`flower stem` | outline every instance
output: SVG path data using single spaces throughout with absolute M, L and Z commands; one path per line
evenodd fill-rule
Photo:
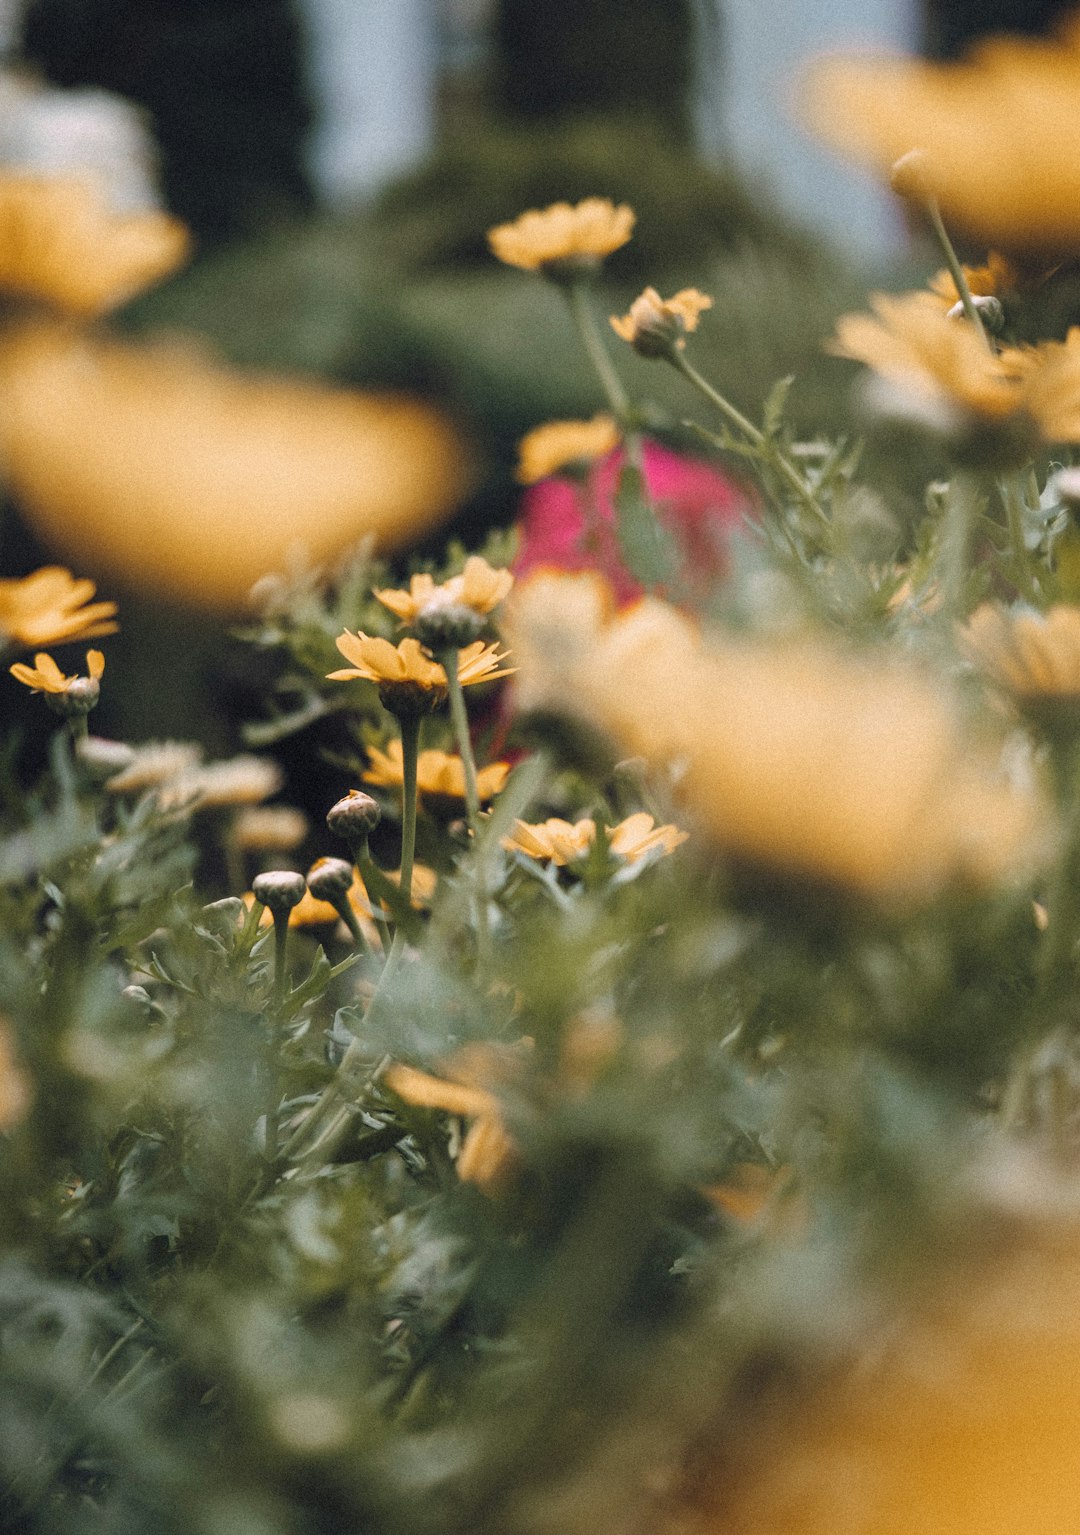
M 956 474 L 950 484 L 943 520 L 938 552 L 938 565 L 943 614 L 949 622 L 958 616 L 968 572 L 968 555 L 977 502 L 975 487 L 969 475 Z
M 400 895 L 406 911 L 411 900 L 417 814 L 417 765 L 421 717 L 413 713 L 402 713 L 398 718 L 402 747 L 403 787 L 401 853 L 399 884 Z M 370 1017 L 382 989 L 398 970 L 406 943 L 404 925 L 398 921 L 382 973 L 369 1002 L 368 1013 Z
M 451 646 L 439 657 L 447 675 L 451 718 L 464 771 L 467 817 L 474 844 L 480 830 L 480 802 L 476 769 L 463 690 L 458 673 L 458 649 Z M 490 953 L 490 935 L 486 881 L 481 851 L 477 849 L 474 867 L 476 888 L 477 946 L 481 967 L 486 968 Z
M 1014 584 L 1022 596 L 1031 601 L 1038 601 L 1038 592 L 1030 570 L 1027 550 L 1024 539 L 1024 522 L 1025 498 L 1024 487 L 1019 474 L 1010 472 L 999 479 L 999 488 L 1006 515 L 1012 568 L 1010 574 Z
M 669 360 L 683 376 L 710 401 L 725 418 L 748 438 L 766 460 L 774 466 L 800 501 L 825 528 L 831 529 L 831 523 L 802 475 L 773 442 L 705 379 L 687 359 L 682 351 L 673 349 Z
M 586 283 L 579 281 L 568 284 L 564 289 L 571 314 L 580 339 L 600 382 L 612 412 L 621 420 L 626 417 L 629 407 L 629 399 L 597 327 L 589 298 L 589 289 Z
M 362 847 L 356 846 L 352 849 L 355 863 L 363 882 L 371 909 L 372 917 L 379 935 L 384 957 L 388 955 L 391 945 L 389 927 L 384 916 L 378 888 L 380 883 L 385 877 L 375 865 L 365 839 Z
M 994 346 L 984 327 L 964 272 L 942 218 L 937 200 L 930 197 L 925 205 L 934 232 L 943 252 L 948 269 L 956 287 L 965 314 L 990 352 L 994 354 Z

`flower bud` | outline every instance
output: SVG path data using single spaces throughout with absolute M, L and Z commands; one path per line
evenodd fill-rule
M 97 678 L 80 676 L 72 679 L 62 692 L 50 693 L 46 694 L 46 701 L 53 711 L 64 718 L 70 718 L 87 715 L 98 703 L 100 696 L 100 686 Z
M 986 331 L 993 335 L 1000 335 L 1004 329 L 1005 321 L 1004 309 L 999 299 L 993 295 L 983 295 L 973 294 L 972 303 Z M 965 310 L 962 301 L 958 301 L 948 312 L 948 319 L 959 319 L 965 317 Z
M 254 878 L 252 889 L 255 899 L 267 907 L 276 918 L 287 914 L 302 900 L 306 887 L 304 876 L 293 871 L 280 870 L 262 873 Z
M 381 811 L 376 800 L 365 792 L 353 789 L 331 807 L 326 817 L 326 824 L 331 833 L 352 845 L 365 839 L 381 820 Z
M 905 199 L 924 203 L 930 200 L 934 194 L 930 178 L 929 159 L 924 150 L 913 149 L 899 158 L 892 166 L 889 179 L 892 190 Z
M 310 892 L 316 899 L 334 904 L 347 894 L 353 882 L 353 866 L 345 860 L 334 857 L 324 857 L 317 860 L 308 871 L 307 886 Z

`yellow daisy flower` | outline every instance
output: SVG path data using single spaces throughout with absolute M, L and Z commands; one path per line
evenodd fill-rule
M 66 676 L 50 654 L 38 652 L 34 657 L 34 667 L 15 662 L 9 669 L 12 676 L 35 692 L 42 692 L 52 695 L 66 694 L 75 683 L 90 680 L 97 683 L 103 674 L 106 659 L 101 651 L 93 649 L 87 652 L 88 678 L 82 678 L 77 675 Z
M 414 624 L 417 619 L 434 610 L 457 605 L 468 609 L 477 616 L 487 616 L 505 597 L 513 586 L 514 576 L 508 569 L 495 569 L 481 556 L 474 555 L 467 558 L 462 573 L 437 586 L 430 574 L 423 573 L 412 576 L 408 590 L 383 589 L 374 591 L 375 597 L 405 624 Z
M 430 799 L 463 802 L 465 798 L 465 777 L 464 764 L 459 756 L 432 749 L 419 751 L 417 765 L 417 789 L 420 794 Z M 371 765 L 363 776 L 365 781 L 380 787 L 399 788 L 403 785 L 402 745 L 399 739 L 391 739 L 385 752 L 375 747 L 369 748 Z M 510 763 L 499 761 L 480 768 L 477 775 L 480 802 L 488 802 L 501 790 L 510 771 Z
M 327 674 L 330 680 L 369 680 L 378 685 L 382 701 L 389 709 L 426 712 L 444 700 L 447 694 L 446 672 L 441 664 L 433 660 L 415 638 L 407 637 L 395 646 L 385 639 L 346 631 L 335 641 L 339 650 L 352 665 Z M 501 666 L 507 655 L 496 645 L 478 640 L 458 651 L 458 678 L 463 687 L 509 674 L 511 669 Z
M 657 826 L 652 816 L 644 812 L 639 812 L 630 816 L 616 826 L 608 829 L 609 844 L 612 852 L 627 862 L 634 862 L 659 848 L 665 856 L 687 840 L 688 834 L 671 824 Z
M 701 312 L 712 307 L 713 299 L 692 288 L 682 290 L 665 301 L 654 288 L 648 287 L 633 302 L 627 315 L 622 317 L 610 316 L 610 324 L 617 335 L 646 357 L 663 357 L 673 349 L 685 349 L 685 335 L 697 329 Z
M 7 641 L 20 646 L 32 647 L 100 637 L 115 632 L 117 605 L 112 602 L 90 602 L 96 590 L 93 581 L 75 579 L 67 569 L 49 565 L 21 579 L 0 579 L 0 642 Z
M 896 160 L 917 145 L 924 152 L 926 188 L 958 226 L 982 241 L 1015 250 L 1074 253 L 1080 231 L 1080 23 L 1074 16 L 1060 28 L 1056 39 L 999 37 L 984 40 L 962 60 L 944 63 L 909 59 L 840 58 L 823 61 L 811 73 L 803 100 L 811 125 L 836 146 L 886 176 Z
M 565 270 L 570 274 L 594 270 L 602 259 L 630 240 L 635 218 L 633 211 L 627 204 L 615 206 L 609 199 L 592 197 L 573 205 L 562 201 L 544 209 L 525 212 L 512 222 L 497 226 L 488 232 L 488 241 L 493 254 L 502 262 L 526 270 L 543 270 L 554 276 Z
M 605 413 L 599 413 L 590 420 L 563 420 L 544 423 L 526 434 L 519 443 L 516 477 L 520 484 L 534 484 L 568 467 L 585 465 L 605 456 L 617 446 L 620 440 L 620 432 L 613 418 Z
M 1022 702 L 1040 699 L 1080 700 L 1080 607 L 1058 604 L 1043 613 L 1025 607 L 1008 611 L 990 602 L 979 605 L 959 634 L 959 643 L 967 656 L 996 682 Z
M 1007 258 L 996 251 L 990 251 L 984 264 L 978 267 L 963 265 L 962 270 L 970 292 L 975 297 L 1000 297 L 1016 288 L 1021 280 L 1019 269 Z M 951 272 L 946 268 L 940 270 L 930 279 L 929 288 L 943 303 L 946 309 L 952 309 L 960 300 L 960 295 Z
M 161 212 L 116 213 L 109 205 L 100 181 L 77 176 L 38 176 L 8 171 L 0 176 L 0 291 L 45 303 L 59 311 L 88 320 L 113 309 L 176 269 L 186 258 L 191 244 L 186 228 L 176 220 Z
M 550 818 L 542 823 L 529 824 L 519 819 L 515 821 L 512 833 L 504 837 L 501 844 L 506 850 L 520 852 L 540 862 L 550 862 L 561 867 L 580 859 L 586 855 L 595 838 L 596 832 L 595 822 L 589 817 L 572 823 L 560 818 Z

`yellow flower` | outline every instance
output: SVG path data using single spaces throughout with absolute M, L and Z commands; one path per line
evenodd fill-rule
M 543 210 L 529 210 L 514 221 L 492 228 L 488 234 L 490 249 L 501 262 L 526 270 L 550 270 L 553 266 L 587 270 L 595 267 L 601 259 L 622 246 L 630 239 L 635 219 L 634 211 L 625 204 L 616 207 L 609 199 L 592 197 L 572 206 L 565 202 L 556 203 Z
M 650 597 L 581 636 L 578 648 L 566 646 L 554 662 L 527 645 L 519 656 L 527 683 L 530 664 L 549 668 L 540 685 L 551 693 L 561 677 L 563 703 L 610 733 L 623 747 L 659 766 L 679 768 L 679 791 L 715 843 L 735 857 L 789 875 L 808 877 L 888 900 L 927 897 L 950 882 L 991 883 L 1021 872 L 1044 853 L 1049 813 L 1037 789 L 1009 784 L 1000 776 L 995 755 L 968 740 L 949 697 L 904 661 L 857 658 L 819 643 L 706 642 L 667 604 Z
M 283 805 L 268 806 L 258 805 L 247 807 L 239 811 L 230 828 L 230 840 L 235 847 L 245 852 L 263 852 L 286 851 L 297 847 L 304 839 L 309 829 L 308 820 L 304 812 L 294 807 Z
M 564 705 L 565 672 L 589 645 L 614 613 L 616 604 L 612 589 L 603 577 L 592 571 L 570 574 L 552 569 L 539 569 L 519 583 L 504 613 L 501 625 L 519 667 L 514 686 L 514 704 L 519 710 L 558 709 Z
M 1021 280 L 1020 272 L 1013 263 L 996 251 L 990 251 L 986 263 L 980 267 L 962 266 L 962 270 L 970 292 L 975 297 L 1000 297 L 1016 288 Z M 960 300 L 960 295 L 951 272 L 946 268 L 939 271 L 930 279 L 929 288 L 943 302 L 945 309 L 952 309 Z
M 443 701 L 447 692 L 447 678 L 443 666 L 431 658 L 415 638 L 404 638 L 396 647 L 384 638 L 346 631 L 335 641 L 339 650 L 353 665 L 327 674 L 330 680 L 370 680 L 379 686 L 380 696 L 387 707 L 426 710 Z M 496 645 L 478 640 L 458 650 L 458 678 L 463 687 L 509 674 L 510 669 L 500 666 L 507 656 Z
M 405 624 L 412 624 L 427 613 L 450 606 L 461 606 L 480 616 L 487 616 L 503 600 L 513 585 L 514 577 L 508 569 L 493 569 L 483 557 L 474 555 L 466 560 L 462 573 L 437 586 L 430 574 L 423 573 L 412 576 L 409 590 L 382 589 L 374 592 L 375 597 Z
M 19 1064 L 14 1045 L 12 1028 L 6 1018 L 0 1017 L 0 1134 L 9 1134 L 24 1119 L 29 1109 L 32 1098 L 32 1090 L 27 1077 Z
M 157 210 L 123 214 L 110 209 L 101 182 L 76 176 L 39 176 L 7 172 L 0 176 L 0 291 L 44 303 L 58 310 L 87 320 L 114 308 L 175 270 L 187 258 L 190 241 L 184 225 Z
M 836 335 L 826 348 L 835 355 L 860 361 L 904 391 L 941 410 L 946 423 L 954 418 L 1031 426 L 1045 442 L 1080 441 L 1080 327 L 1072 327 L 1064 342 L 1050 342 L 992 353 L 965 318 L 950 318 L 933 293 L 917 292 L 894 296 L 876 294 L 870 298 L 875 314 L 849 314 L 838 319 Z
M 62 673 L 52 656 L 46 653 L 37 653 L 34 657 L 34 668 L 22 663 L 15 663 L 8 669 L 14 677 L 35 692 L 42 692 L 52 695 L 66 694 L 74 683 L 85 680 L 76 675 L 68 676 Z M 103 653 L 94 649 L 87 651 L 88 677 L 96 683 L 103 674 L 105 661 Z
M 505 1079 L 505 1068 L 496 1046 L 475 1046 L 458 1053 L 443 1065 L 449 1081 L 402 1064 L 392 1064 L 382 1077 L 388 1087 L 409 1105 L 437 1110 L 471 1121 L 457 1157 L 457 1172 L 462 1181 L 475 1183 L 488 1196 L 500 1192 L 512 1174 L 518 1162 L 517 1148 L 505 1126 L 499 1099 L 487 1084 Z
M 258 579 L 293 564 L 298 548 L 312 564 L 335 558 L 348 544 L 369 536 L 382 551 L 413 540 L 454 508 L 468 479 L 467 457 L 459 436 L 436 409 L 404 396 L 369 394 L 297 378 L 241 372 L 214 364 L 191 345 L 114 342 L 45 323 L 13 328 L 0 339 L 0 459 L 21 507 L 44 540 L 108 567 L 135 585 L 212 610 L 237 611 Z
M 991 603 L 984 603 L 977 608 L 960 633 L 961 649 L 996 682 L 1021 701 L 1050 698 L 1080 700 L 1080 607 L 1056 604 L 1043 614 L 1025 607 L 1007 611 Z
M 696 330 L 701 312 L 712 307 L 713 300 L 695 289 L 683 289 L 668 300 L 663 300 L 655 289 L 648 287 L 633 302 L 627 315 L 622 317 L 610 316 L 610 323 L 614 331 L 643 355 L 649 357 L 665 356 L 673 349 L 684 350 L 686 334 Z
M 465 771 L 461 757 L 430 748 L 419 752 L 417 764 L 417 787 L 420 794 L 434 799 L 465 801 Z M 385 752 L 373 747 L 368 749 L 372 764 L 363 776 L 366 782 L 382 787 L 399 788 L 403 783 L 402 745 L 399 739 L 391 739 Z M 482 802 L 487 802 L 502 789 L 510 770 L 510 763 L 499 761 L 480 768 L 477 775 L 479 795 Z
M 935 63 L 905 59 L 829 59 L 813 69 L 806 94 L 806 109 L 813 126 L 834 145 L 886 175 L 896 160 L 917 145 L 924 151 L 927 186 L 947 214 L 972 237 L 1014 250 L 1075 252 L 1080 229 L 1080 25 L 1075 18 L 1062 27 L 1056 41 L 999 37 L 982 42 L 961 62 Z
M 0 640 L 28 647 L 95 638 L 115 632 L 117 625 L 113 620 L 118 607 L 112 602 L 90 602 L 96 590 L 93 581 L 74 579 L 67 569 L 45 566 L 22 579 L 0 579 Z
M 599 413 L 590 420 L 561 420 L 543 424 L 530 431 L 519 443 L 519 458 L 516 477 L 521 484 L 533 484 L 571 466 L 583 465 L 605 456 L 617 446 L 620 440 L 619 430 L 613 418 L 605 413 Z
M 582 819 L 573 824 L 556 817 L 542 823 L 531 824 L 516 819 L 512 833 L 502 839 L 502 846 L 508 850 L 521 852 L 537 860 L 563 866 L 584 857 L 595 840 L 597 823 L 592 819 Z M 630 864 L 659 848 L 666 855 L 686 840 L 687 834 L 672 825 L 656 826 L 652 815 L 639 811 L 612 828 L 607 828 L 610 851 Z
M 162 808 L 186 807 L 199 810 L 234 806 L 258 805 L 281 788 L 284 777 L 280 768 L 272 759 L 242 753 L 234 758 L 205 764 L 194 764 L 177 772 L 161 785 L 158 791 L 158 799 Z M 119 777 L 130 782 L 130 776 L 138 767 L 137 763 Z M 118 780 L 112 779 L 106 786 L 115 793 Z
M 502 846 L 509 851 L 518 851 L 538 861 L 550 862 L 562 867 L 585 857 L 597 834 L 595 823 L 590 817 L 571 823 L 561 818 L 551 818 L 542 823 L 530 824 L 519 819 L 515 821 L 512 833 L 502 839 Z

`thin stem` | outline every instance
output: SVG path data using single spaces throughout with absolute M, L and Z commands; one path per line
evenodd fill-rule
M 1012 568 L 1011 577 L 1019 592 L 1030 601 L 1037 601 L 1038 593 L 1030 569 L 1024 533 L 1025 494 L 1019 474 L 1010 473 L 1001 477 L 998 483 L 1006 515 Z
M 447 649 L 440 658 L 447 674 L 451 717 L 459 751 L 463 762 L 468 823 L 474 840 L 477 931 L 478 953 L 481 967 L 486 969 L 490 955 L 490 933 L 486 882 L 482 851 L 475 849 L 475 843 L 480 827 L 480 802 L 476 769 L 463 690 L 458 673 L 458 651 L 456 647 Z
M 938 551 L 938 564 L 943 613 L 948 621 L 958 616 L 969 567 L 968 554 L 977 501 L 974 484 L 968 475 L 956 474 L 950 484 L 945 509 Z
M 366 951 L 367 945 L 357 917 L 347 895 L 343 894 L 332 902 L 339 916 L 349 931 L 356 949 L 362 953 Z
M 798 498 L 823 526 L 831 531 L 831 522 L 803 477 L 774 443 L 706 380 L 687 359 L 682 351 L 673 349 L 669 359 L 677 370 L 714 405 L 727 420 L 746 436 L 768 461 L 772 463 Z
M 379 935 L 384 957 L 388 955 L 391 947 L 391 939 L 389 927 L 383 915 L 378 886 L 385 877 L 374 863 L 365 839 L 363 847 L 357 846 L 353 848 L 354 860 L 363 882 L 371 909 L 372 917 Z
M 399 882 L 401 898 L 407 910 L 411 900 L 417 814 L 417 765 L 421 717 L 414 714 L 398 715 L 402 747 L 403 787 L 401 855 Z M 394 975 L 401 961 L 406 942 L 404 924 L 398 922 L 384 968 L 369 1002 L 368 1011 L 369 1017 L 384 987 Z
M 586 283 L 578 281 L 568 284 L 564 289 L 571 314 L 583 346 L 597 375 L 612 411 L 620 419 L 625 417 L 629 408 L 629 398 L 599 333 L 589 299 L 589 289 Z
M 925 204 L 935 235 L 939 242 L 966 316 L 990 352 L 994 354 L 994 346 L 984 327 L 965 275 L 943 221 L 937 201 L 931 197 Z

